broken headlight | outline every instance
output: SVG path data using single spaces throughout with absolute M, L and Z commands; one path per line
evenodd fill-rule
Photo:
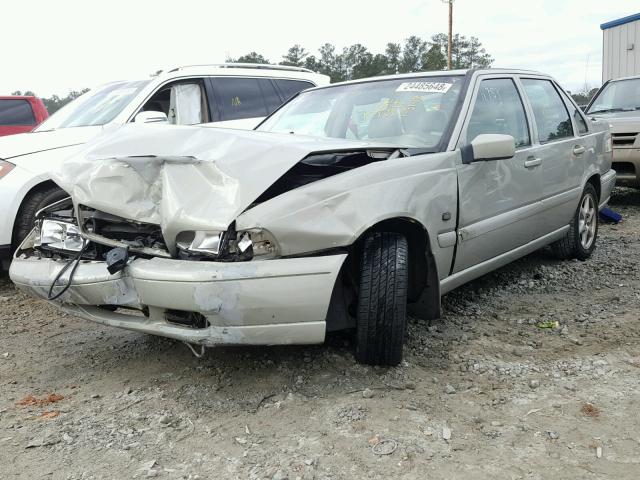
M 238 232 L 236 241 L 231 243 L 231 247 L 236 249 L 236 251 L 245 255 L 250 254 L 252 258 L 263 259 L 275 258 L 279 254 L 275 238 L 269 232 L 261 229 L 249 230 L 251 231 Z
M 4 177 L 7 174 L 15 167 L 15 165 L 9 162 L 2 160 L 0 160 L 0 178 Z
M 36 222 L 36 232 L 34 246 L 39 247 L 46 247 L 54 249 L 77 252 L 81 250 L 84 244 L 84 241 L 77 226 L 72 223 L 56 220 L 42 219 Z
M 266 259 L 275 257 L 278 253 L 276 241 L 270 233 L 260 229 L 237 232 L 231 230 L 226 232 L 206 231 L 189 231 L 181 232 L 176 238 L 176 244 L 182 256 L 198 256 L 211 257 L 218 260 L 231 261 L 246 261 L 254 259 Z
M 180 232 L 176 238 L 176 244 L 179 250 L 192 253 L 196 253 L 204 255 L 215 256 L 219 254 L 223 233 L 219 232 L 193 231 Z

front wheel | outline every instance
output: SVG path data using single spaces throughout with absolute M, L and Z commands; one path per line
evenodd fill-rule
M 38 189 L 29 194 L 24 200 L 19 210 L 15 221 L 13 235 L 12 250 L 15 250 L 34 227 L 36 213 L 40 210 L 68 196 L 67 192 L 54 185 Z
M 374 365 L 396 365 L 401 363 L 406 325 L 406 313 L 408 282 L 408 245 L 405 237 L 401 234 L 386 232 L 373 232 L 366 237 L 361 260 L 357 316 L 357 329 L 356 358 L 359 362 Z
M 570 229 L 564 238 L 552 244 L 552 249 L 559 258 L 565 259 L 576 258 L 580 260 L 585 260 L 590 257 L 595 248 L 597 239 L 599 215 L 598 208 L 598 199 L 596 191 L 592 184 L 587 183 L 583 192 L 577 209 L 570 225 Z

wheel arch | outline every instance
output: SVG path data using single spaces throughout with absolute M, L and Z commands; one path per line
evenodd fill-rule
M 410 312 L 420 318 L 427 320 L 439 318 L 440 314 L 440 286 L 437 268 L 431 245 L 431 238 L 428 231 L 422 223 L 410 217 L 398 216 L 380 220 L 363 230 L 349 248 L 349 254 L 336 281 L 327 319 L 329 324 L 327 330 L 337 330 L 349 327 L 351 323 L 349 318 L 348 305 L 354 298 L 348 295 L 346 291 L 349 287 L 357 283 L 359 277 L 360 263 L 365 239 L 371 232 L 392 232 L 404 235 L 407 240 L 409 251 L 409 287 L 408 296 Z
M 585 186 L 588 183 L 592 184 L 596 192 L 598 199 L 599 202 L 601 198 L 601 187 L 602 189 L 601 180 L 601 176 L 599 173 L 595 173 L 588 177 L 586 181 Z
M 54 181 L 50 179 L 46 179 L 37 183 L 33 185 L 25 192 L 17 206 L 11 227 L 11 244 L 15 247 L 18 245 L 14 245 L 15 241 L 17 219 L 25 203 L 29 197 L 38 192 L 46 190 L 50 188 L 55 187 L 60 188 Z

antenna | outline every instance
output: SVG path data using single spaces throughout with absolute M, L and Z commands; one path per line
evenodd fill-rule
M 586 93 L 588 93 L 588 86 L 587 82 L 588 74 L 588 70 L 590 57 L 590 53 L 588 53 L 586 58 L 585 67 L 585 71 L 584 84 L 583 91 Z

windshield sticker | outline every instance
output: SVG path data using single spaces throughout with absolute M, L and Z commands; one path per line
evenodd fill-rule
M 436 93 L 446 93 L 450 89 L 452 85 L 451 83 L 437 82 L 405 82 L 400 84 L 396 90 L 396 92 L 413 92 Z

